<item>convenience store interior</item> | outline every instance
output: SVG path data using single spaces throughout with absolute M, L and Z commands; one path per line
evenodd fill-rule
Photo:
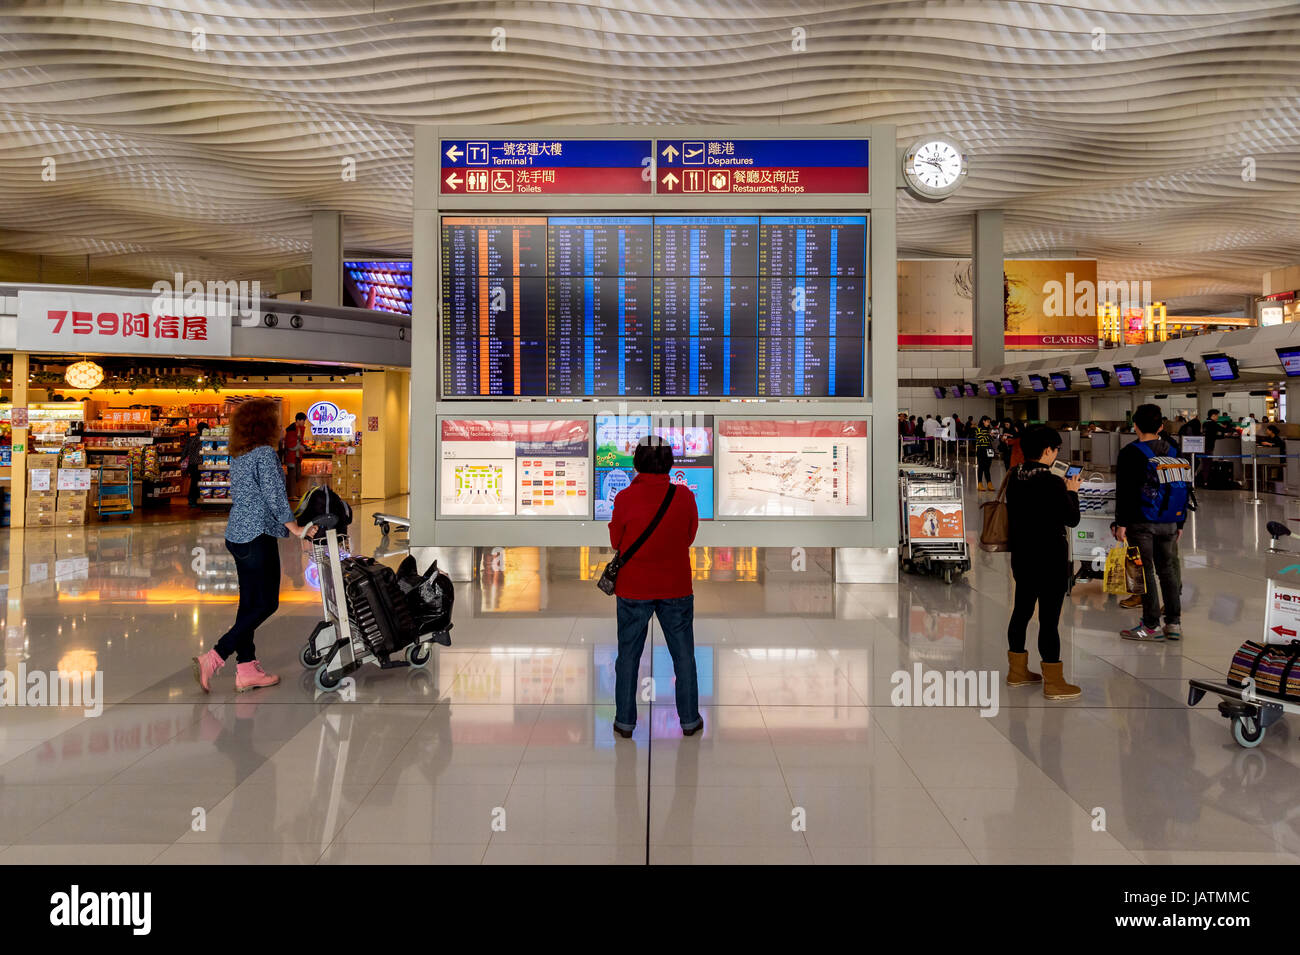
M 364 371 L 360 368 L 247 360 L 159 361 L 155 359 L 34 355 L 30 359 L 26 402 L 30 424 L 25 522 L 30 526 L 121 521 L 189 520 L 211 511 L 223 515 L 229 503 L 225 426 L 234 404 L 250 397 L 270 397 L 280 402 L 282 428 L 292 424 L 299 412 L 314 418 L 297 485 L 289 489 L 295 499 L 313 484 L 329 483 L 345 498 L 358 503 L 362 497 L 361 434 Z M 0 396 L 0 488 L 5 489 L 4 524 L 10 524 L 12 492 L 12 365 L 4 368 L 5 387 Z M 189 477 L 184 467 L 186 442 L 201 423 L 206 425 L 199 471 L 198 509 L 188 506 Z M 46 487 L 46 472 L 61 472 L 61 485 Z M 101 378 L 93 387 L 74 387 Z

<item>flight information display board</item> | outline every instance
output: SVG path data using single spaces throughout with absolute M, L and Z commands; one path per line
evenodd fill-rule
M 525 419 L 442 419 L 440 423 L 440 511 L 443 517 L 587 517 L 590 512 L 590 419 L 561 420 Z
M 674 461 L 669 477 L 673 483 L 688 488 L 695 497 L 699 519 L 705 520 L 713 518 L 713 422 L 711 416 L 598 415 L 595 419 L 595 516 L 597 520 L 608 520 L 612 517 L 614 497 L 636 477 L 633 463 L 635 448 L 640 440 L 652 433 L 665 439 L 672 448 Z
M 780 420 L 738 419 L 718 421 L 715 466 L 717 485 L 717 513 L 719 517 L 868 517 L 870 460 L 866 420 Z
M 866 216 L 449 216 L 442 218 L 442 391 L 446 397 L 863 397 L 867 315 Z

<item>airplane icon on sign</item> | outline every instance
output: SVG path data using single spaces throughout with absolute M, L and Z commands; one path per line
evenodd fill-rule
M 705 146 L 703 142 L 683 142 L 682 151 L 682 160 L 683 164 L 694 165 L 703 165 L 705 161 L 704 156 L 705 150 Z

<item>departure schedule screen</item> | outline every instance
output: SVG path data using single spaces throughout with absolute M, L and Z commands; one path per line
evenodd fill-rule
M 442 392 L 449 397 L 620 397 L 862 397 L 867 326 L 866 218 L 862 216 L 487 216 L 442 218 Z

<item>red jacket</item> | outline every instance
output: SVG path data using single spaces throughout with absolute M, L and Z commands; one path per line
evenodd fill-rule
M 697 505 L 689 487 L 677 485 L 672 503 L 657 528 L 619 573 L 615 595 L 631 599 L 668 599 L 687 596 L 693 593 L 689 551 L 698 527 Z M 611 545 L 620 552 L 631 545 L 652 520 L 667 493 L 669 480 L 667 475 L 637 474 L 632 483 L 617 494 L 609 527 Z

